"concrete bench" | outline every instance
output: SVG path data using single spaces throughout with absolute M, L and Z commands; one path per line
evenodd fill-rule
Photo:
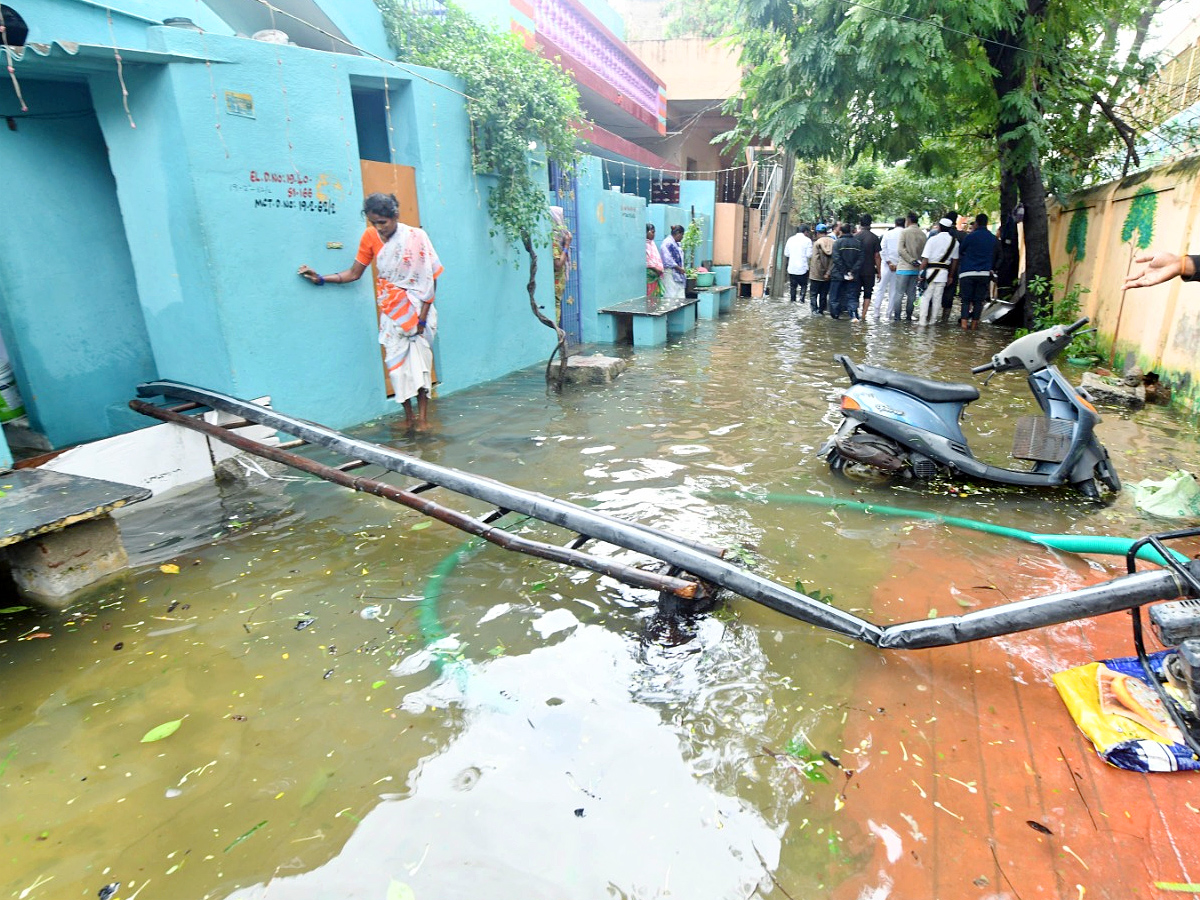
M 699 287 L 695 289 L 698 300 L 698 317 L 706 319 L 715 319 L 721 314 L 731 311 L 736 288 L 732 285 L 715 285 L 707 287 Z
M 21 595 L 58 608 L 65 604 L 72 593 L 126 567 L 129 562 L 116 524 L 110 514 L 113 509 L 150 497 L 149 489 L 34 468 L 0 474 L 0 490 L 5 514 L 0 522 L 0 553 L 5 554 Z
M 632 341 L 635 346 L 660 346 L 667 342 L 668 337 L 685 333 L 696 325 L 698 298 L 659 299 L 655 300 L 639 296 L 599 310 L 600 316 L 610 316 L 616 323 L 615 334 L 620 335 L 622 324 L 632 324 Z

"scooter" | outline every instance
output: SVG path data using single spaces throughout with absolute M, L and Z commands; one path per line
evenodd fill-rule
M 1028 372 L 1028 384 L 1044 415 L 1023 417 L 1017 421 L 1012 457 L 1034 464 L 1026 469 L 1005 468 L 984 463 L 972 455 L 959 423 L 966 406 L 981 395 L 973 384 L 935 381 L 888 369 L 854 363 L 844 355 L 835 356 L 850 376 L 851 386 L 840 400 L 844 422 L 819 451 L 833 472 L 851 480 L 884 483 L 900 477 L 928 481 L 942 474 L 989 482 L 1030 487 L 1070 486 L 1088 497 L 1099 498 L 1101 486 L 1114 493 L 1121 491 L 1121 482 L 1094 430 L 1101 418 L 1093 405 L 1063 377 L 1053 361 L 1090 320 L 1083 318 L 1068 326 L 1058 325 L 1019 337 L 971 372 L 976 375 L 1022 369 Z

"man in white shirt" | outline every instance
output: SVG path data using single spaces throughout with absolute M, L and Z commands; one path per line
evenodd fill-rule
M 927 288 L 920 301 L 919 325 L 924 326 L 932 323 L 935 311 L 940 312 L 942 296 L 951 273 L 956 269 L 959 255 L 958 242 L 953 231 L 953 222 L 946 217 L 938 221 L 936 232 L 926 242 L 919 265 L 926 273 Z
M 808 224 L 798 225 L 797 231 L 785 244 L 783 252 L 788 261 L 787 268 L 790 285 L 790 302 L 797 302 L 797 288 L 800 289 L 799 300 L 804 303 L 807 294 L 810 259 L 813 251 L 813 243 L 809 235 L 810 231 Z
M 875 320 L 881 319 L 885 314 L 891 318 L 897 317 L 900 298 L 897 293 L 894 303 L 890 297 L 899 263 L 899 239 L 905 225 L 904 216 L 895 219 L 894 227 L 883 235 L 880 242 L 881 269 L 879 281 L 874 298 Z

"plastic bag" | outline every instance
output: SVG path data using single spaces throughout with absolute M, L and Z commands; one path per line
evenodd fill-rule
M 1053 674 L 1052 679 L 1061 697 L 1079 728 L 1092 743 L 1103 760 L 1116 767 L 1141 772 L 1194 771 L 1200 768 L 1200 762 L 1182 740 L 1177 728 L 1167 719 L 1136 658 L 1121 658 L 1096 662 Z M 1167 651 L 1149 656 L 1153 670 L 1160 671 Z
M 1170 518 L 1200 517 L 1200 485 L 1193 475 L 1185 471 L 1177 471 L 1161 481 L 1144 480 L 1129 486 L 1133 492 L 1135 505 L 1138 509 L 1155 516 Z

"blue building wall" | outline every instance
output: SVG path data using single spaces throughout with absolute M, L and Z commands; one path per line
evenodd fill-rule
M 583 341 L 588 342 L 612 342 L 615 336 L 607 330 L 607 317 L 604 326 L 599 322 L 597 312 L 604 307 L 645 294 L 645 226 L 647 219 L 646 202 L 642 198 L 604 189 L 604 181 L 600 159 L 585 156 L 579 167 L 577 192 L 579 216 L 579 231 L 576 244 L 583 249 L 579 266 Z
M 121 83 L 113 59 L 27 52 L 14 68 L 31 114 L 59 111 L 68 99 L 80 116 L 56 125 L 58 137 L 42 137 L 33 120 L 19 120 L 17 132 L 0 134 L 0 167 L 22 173 L 21 226 L 0 232 L 0 261 L 4 261 L 0 322 L 33 424 L 58 447 L 150 423 L 124 409 L 138 382 L 158 375 L 250 397 L 270 395 L 278 408 L 339 427 L 395 411 L 385 396 L 369 277 L 353 285 L 314 287 L 295 275 L 302 262 L 326 273 L 349 267 L 363 229 L 359 133 L 368 156 L 414 166 L 421 219 L 446 267 L 438 292 L 440 327 L 435 349 L 441 392 L 456 391 L 546 359 L 555 338 L 529 311 L 525 254 L 490 236 L 486 181 L 471 174 L 469 128 L 458 87 L 444 72 L 398 68 L 373 59 L 270 44 L 219 34 L 219 22 L 207 33 L 150 25 L 179 11 L 168 2 L 128 3 L 132 17 L 114 12 L 112 34 L 104 10 L 81 0 L 39 0 L 21 5 L 36 40 L 110 44 L 114 32 L 127 53 Z M 374 5 L 363 0 L 332 13 L 344 31 L 367 34 Z M 391 112 L 384 123 L 354 96 L 382 99 L 386 87 Z M 0 83 L 0 113 L 20 112 L 9 81 Z M 103 226 L 76 230 L 76 211 L 84 210 Z M 67 137 L 72 154 L 47 152 L 45 142 Z M 553 307 L 552 283 L 543 277 L 537 302 Z M 12 462 L 5 446 L 0 464 Z
M 703 241 L 696 260 L 697 264 L 705 260 L 711 260 L 713 256 L 713 228 L 715 220 L 715 197 L 716 183 L 712 181 L 680 181 L 680 199 L 679 206 L 685 213 L 684 225 L 692 217 L 699 219 L 702 226 Z

